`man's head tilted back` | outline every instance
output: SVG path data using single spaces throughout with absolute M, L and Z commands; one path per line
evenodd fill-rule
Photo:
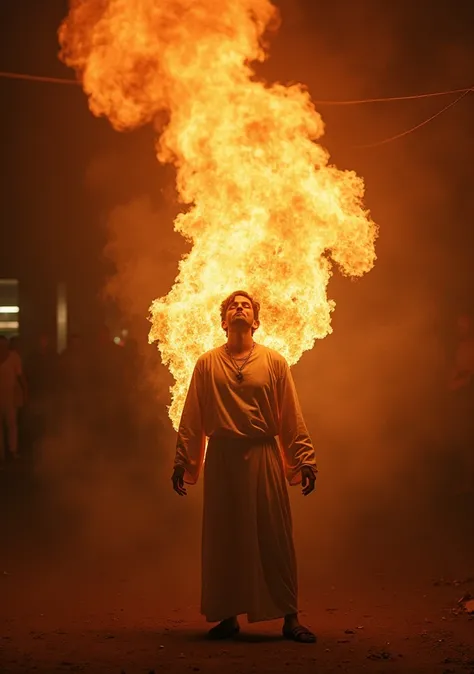
M 247 291 L 237 290 L 224 299 L 220 306 L 221 324 L 224 331 L 228 334 L 229 327 L 234 328 L 240 327 L 241 330 L 246 324 L 252 328 L 252 335 L 260 324 L 259 320 L 260 304 Z

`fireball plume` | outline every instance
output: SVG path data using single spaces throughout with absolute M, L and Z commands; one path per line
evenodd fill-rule
M 251 64 L 266 59 L 264 34 L 277 23 L 278 13 L 269 0 L 71 0 L 69 14 L 59 30 L 62 60 L 76 70 L 95 116 L 106 116 L 116 130 L 125 131 L 153 121 L 158 132 L 157 155 L 159 162 L 175 164 L 177 192 L 187 209 L 175 219 L 175 229 L 193 245 L 190 251 L 180 262 L 178 276 L 168 295 L 152 302 L 150 341 L 157 340 L 162 357 L 175 379 L 169 415 L 176 429 L 191 373 L 198 355 L 222 343 L 225 337 L 219 323 L 219 306 L 222 298 L 241 286 L 254 295 L 262 304 L 258 341 L 281 352 L 291 365 L 331 331 L 330 316 L 335 304 L 327 298 L 326 290 L 334 261 L 346 275 L 359 276 L 373 268 L 377 229 L 363 205 L 364 183 L 355 173 L 329 165 L 329 154 L 316 141 L 324 134 L 324 125 L 304 86 L 270 85 L 257 81 Z

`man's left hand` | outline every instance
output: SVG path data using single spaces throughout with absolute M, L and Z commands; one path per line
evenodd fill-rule
M 313 471 L 309 466 L 303 466 L 301 470 L 302 480 L 302 492 L 304 496 L 309 495 L 315 489 L 316 475 Z

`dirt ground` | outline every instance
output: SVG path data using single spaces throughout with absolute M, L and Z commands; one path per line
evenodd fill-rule
M 63 532 L 67 528 L 54 500 L 49 499 L 45 487 L 39 489 L 34 478 L 26 471 L 11 466 L 1 476 L 0 674 L 71 672 L 146 674 L 153 672 L 228 672 L 309 672 L 474 674 L 474 617 L 464 610 L 463 600 L 474 594 L 474 568 L 470 546 L 462 547 L 464 534 L 447 540 L 450 524 L 415 529 L 408 539 L 395 540 L 383 527 L 360 539 L 360 544 L 324 564 L 327 550 L 321 542 L 320 559 L 309 553 L 308 523 L 296 521 L 296 539 L 300 568 L 301 619 L 319 635 L 317 645 L 287 643 L 281 639 L 279 622 L 251 625 L 242 622 L 242 633 L 236 641 L 215 643 L 205 640 L 207 625 L 199 614 L 199 532 L 193 524 L 189 529 L 180 521 L 186 512 L 181 501 L 166 531 L 152 532 L 131 550 L 116 544 L 114 548 L 87 543 L 68 519 L 70 537 Z

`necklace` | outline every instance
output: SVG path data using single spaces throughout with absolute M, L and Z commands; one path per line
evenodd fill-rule
M 249 359 L 252 354 L 255 347 L 255 342 L 253 342 L 252 347 L 249 353 L 245 359 L 236 359 L 239 360 L 243 360 L 242 364 L 238 365 L 233 357 L 230 352 L 227 343 L 225 346 L 226 351 L 233 365 L 237 371 L 236 377 L 239 383 L 243 381 L 243 376 L 242 371 Z

